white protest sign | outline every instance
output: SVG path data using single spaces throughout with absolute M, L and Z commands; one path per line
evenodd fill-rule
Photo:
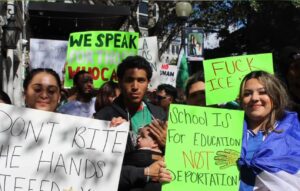
M 63 70 L 66 60 L 67 47 L 68 41 L 56 40 L 41 39 L 37 39 L 31 38 L 30 41 L 30 64 L 31 68 L 51 68 L 56 71 L 59 75 L 62 80 L 63 78 L 63 73 L 62 75 Z
M 163 82 L 165 84 L 169 84 L 173 86 L 174 87 L 176 87 L 176 79 L 178 70 L 176 65 L 164 64 L 162 66 L 161 64 L 160 73 L 160 78 L 161 82 Z
M 158 54 L 157 37 L 155 36 L 151 37 L 144 37 L 139 39 L 139 44 L 138 55 L 139 55 L 145 58 L 150 64 L 152 68 L 153 73 L 152 76 L 149 86 L 149 90 L 154 90 L 160 83 L 160 78 L 159 80 L 160 74 L 159 72 L 160 64 L 157 60 L 158 60 Z
M 19 191 L 24 190 L 29 191 L 60 191 L 72 189 L 74 191 L 117 191 L 123 157 L 124 155 L 128 132 L 129 124 L 125 123 L 115 128 L 109 128 L 109 122 L 105 121 L 60 114 L 25 108 L 21 108 L 4 104 L 0 104 L 0 179 L 0 191 Z

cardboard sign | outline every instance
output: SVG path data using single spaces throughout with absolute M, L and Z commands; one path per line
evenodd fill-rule
M 241 81 L 245 75 L 253 71 L 262 70 L 270 73 L 274 73 L 272 57 L 271 53 L 266 54 L 246 55 L 242 56 L 238 56 L 205 60 L 203 63 L 204 66 L 205 82 L 206 106 L 207 105 L 217 104 L 235 100 L 238 96 L 239 89 Z
M 69 39 L 67 55 L 67 64 L 65 70 L 65 82 L 64 87 L 69 88 L 73 86 L 73 77 L 77 72 L 81 70 L 85 70 L 89 72 L 92 76 L 94 81 L 94 87 L 99 88 L 105 82 L 111 80 L 117 80 L 116 75 L 116 69 L 118 64 L 124 59 L 128 56 L 137 55 L 138 45 L 138 33 L 126 32 L 104 31 L 90 31 L 86 32 L 81 32 L 71 33 Z
M 22 190 L 39 191 L 61 191 L 72 188 L 75 191 L 94 191 L 98 190 L 117 191 L 123 157 L 124 155 L 128 132 L 129 124 L 125 123 L 115 128 L 108 128 L 109 121 L 104 121 L 37 110 L 24 108 L 20 108 L 4 104 L 0 104 L 0 179 L 0 191 Z
M 160 69 L 160 74 L 159 78 L 161 82 L 161 83 L 173 85 L 171 86 L 176 87 L 176 79 L 178 70 L 176 65 L 164 64 L 163 64 Z
M 144 37 L 139 39 L 139 48 L 138 55 L 139 55 L 143 57 L 150 63 L 152 70 L 152 76 L 151 80 L 149 84 L 149 90 L 154 90 L 159 85 L 161 81 L 159 77 L 160 74 L 159 71 L 161 65 L 158 61 L 158 54 L 157 37 L 155 36 L 151 37 Z
M 238 190 L 239 184 L 239 172 L 236 165 L 236 161 L 240 154 L 242 142 L 243 120 L 244 112 L 242 111 L 183 105 L 172 104 L 169 111 L 169 115 L 165 159 L 167 167 L 171 173 L 173 180 L 169 183 L 163 185 L 163 191 L 183 191 L 190 190 L 213 191 L 234 191 Z
M 40 39 L 35 39 L 31 38 L 30 41 L 30 64 L 31 68 L 50 68 L 57 72 L 61 78 L 59 79 L 63 79 L 63 69 L 65 65 L 66 59 L 67 45 L 67 41 L 56 40 Z

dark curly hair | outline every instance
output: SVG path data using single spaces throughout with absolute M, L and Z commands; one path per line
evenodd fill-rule
M 118 66 L 117 71 L 117 76 L 119 80 L 122 79 L 126 71 L 126 70 L 134 68 L 142 69 L 146 71 L 147 75 L 147 79 L 150 80 L 152 76 L 152 69 L 149 62 L 144 58 L 140 56 L 129 56 L 123 60 Z

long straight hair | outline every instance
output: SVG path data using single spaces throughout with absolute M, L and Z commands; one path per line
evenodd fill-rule
M 244 93 L 244 88 L 247 81 L 251 79 L 257 79 L 260 83 L 264 85 L 267 94 L 270 98 L 272 102 L 272 107 L 271 111 L 267 117 L 264 121 L 262 126 L 261 129 L 266 135 L 270 133 L 272 131 L 280 133 L 279 132 L 279 131 L 274 130 L 276 121 L 282 119 L 284 116 L 285 110 L 288 106 L 289 102 L 289 100 L 285 85 L 276 77 L 275 76 L 264 71 L 253 71 L 245 76 L 242 81 L 241 84 L 240 89 L 239 100 L 242 106 L 242 102 Z M 246 115 L 246 121 L 248 121 L 249 120 Z

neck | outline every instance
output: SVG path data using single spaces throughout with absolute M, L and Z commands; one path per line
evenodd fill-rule
M 257 121 L 249 120 L 248 123 L 248 129 L 252 130 L 256 135 L 257 133 L 260 129 L 262 129 L 263 124 L 264 126 L 264 121 Z
M 92 97 L 92 96 L 83 95 L 81 94 L 77 94 L 76 100 L 77 100 L 81 102 L 85 102 L 86 103 L 91 101 Z
M 125 101 L 127 100 L 124 100 L 124 102 L 125 106 L 130 114 L 132 114 L 136 113 L 141 106 L 142 104 L 142 102 L 138 103 L 130 103 Z

